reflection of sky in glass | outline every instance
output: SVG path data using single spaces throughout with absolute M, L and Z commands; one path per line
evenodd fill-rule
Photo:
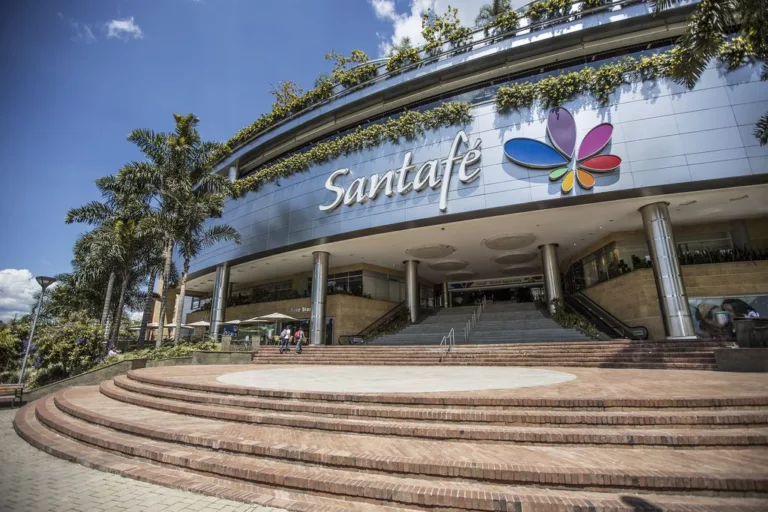
M 673 46 L 665 46 L 656 48 L 614 56 L 606 59 L 592 61 L 588 63 L 581 63 L 535 75 L 519 75 L 512 80 L 505 77 L 495 79 L 500 81 L 490 84 L 474 85 L 472 89 L 447 94 L 431 102 L 412 106 L 409 110 L 422 111 L 429 110 L 448 102 L 465 102 L 476 104 L 491 101 L 500 87 L 522 82 L 537 81 L 547 77 L 580 70 L 589 67 L 598 67 L 602 65 L 616 62 L 630 55 L 637 58 L 662 52 L 671 48 Z M 309 144 L 273 160 L 268 161 L 240 176 L 242 178 L 293 154 L 306 151 L 312 146 L 321 142 L 329 141 L 348 134 L 357 129 L 359 124 L 314 141 Z M 397 113 L 364 123 L 364 126 L 383 123 L 392 118 L 402 114 Z

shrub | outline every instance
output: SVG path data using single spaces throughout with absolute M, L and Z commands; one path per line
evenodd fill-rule
M 25 378 L 32 387 L 37 387 L 64 378 L 79 374 L 90 369 L 101 361 L 104 354 L 103 329 L 84 315 L 73 315 L 72 317 L 61 319 L 54 324 L 41 326 L 37 330 L 27 365 L 33 369 Z

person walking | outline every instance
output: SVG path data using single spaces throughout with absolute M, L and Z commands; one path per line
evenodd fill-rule
M 281 340 L 280 347 L 280 355 L 285 351 L 290 353 L 290 341 L 291 333 L 290 329 L 287 325 L 283 330 L 280 335 Z
M 303 328 L 299 327 L 294 336 L 294 337 L 296 344 L 295 354 L 300 354 L 302 351 L 302 344 L 304 337 L 304 333 Z

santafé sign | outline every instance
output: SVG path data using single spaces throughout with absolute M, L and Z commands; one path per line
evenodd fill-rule
M 444 160 L 436 159 L 425 162 L 416 170 L 412 163 L 413 151 L 406 152 L 401 168 L 394 170 L 390 170 L 382 174 L 375 174 L 369 177 L 356 178 L 346 188 L 335 182 L 339 177 L 349 174 L 350 168 L 343 168 L 331 173 L 325 184 L 325 188 L 336 195 L 331 203 L 318 207 L 323 211 L 331 211 L 343 204 L 350 206 L 356 203 L 362 204 L 369 200 L 373 200 L 383 191 L 387 197 L 391 197 L 396 193 L 402 195 L 412 192 L 420 192 L 428 188 L 435 189 L 439 187 L 441 192 L 439 206 L 440 211 L 447 211 L 447 195 L 454 166 L 458 161 L 458 178 L 463 183 L 469 183 L 478 178 L 481 170 L 479 167 L 469 171 L 469 167 L 479 163 L 481 156 L 480 145 L 482 141 L 478 138 L 466 153 L 459 155 L 461 145 L 469 146 L 469 139 L 464 131 L 459 131 L 454 140 L 449 154 Z M 413 176 L 412 182 L 409 176 Z

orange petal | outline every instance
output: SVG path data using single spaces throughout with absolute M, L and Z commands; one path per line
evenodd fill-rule
M 595 184 L 595 178 L 588 172 L 581 169 L 576 170 L 578 182 L 581 186 L 586 189 L 591 189 Z
M 574 183 L 574 171 L 570 171 L 566 176 L 562 183 L 561 189 L 563 193 L 569 193 L 573 189 Z

